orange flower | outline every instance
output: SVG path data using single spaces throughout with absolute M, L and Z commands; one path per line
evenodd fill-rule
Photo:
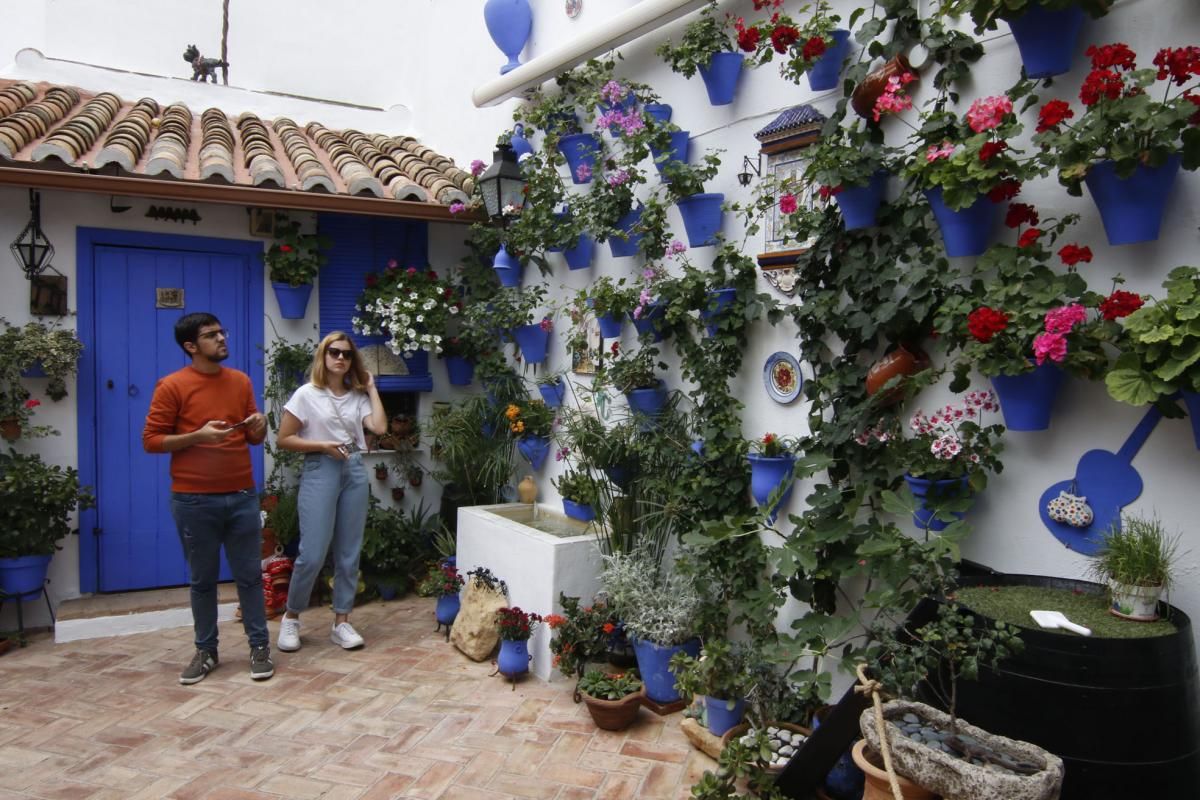
M 606 634 L 612 634 L 615 629 L 615 625 L 610 622 L 606 622 L 602 627 L 603 632 Z
M 511 421 L 520 416 L 520 408 L 514 404 L 510 404 L 506 409 L 505 416 Z
M 556 614 L 550 614 L 545 617 L 545 621 L 550 628 L 554 629 L 567 622 L 567 620 L 564 616 Z
M 525 425 L 523 421 L 518 420 L 511 425 L 512 432 L 520 434 L 524 432 L 525 428 Z

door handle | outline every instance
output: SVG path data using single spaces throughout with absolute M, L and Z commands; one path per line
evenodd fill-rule
M 136 385 L 130 384 L 128 388 L 127 392 L 130 397 L 136 397 L 139 393 L 139 389 Z
M 112 379 L 108 379 L 107 382 L 107 388 L 111 390 L 112 389 L 114 388 L 114 383 Z

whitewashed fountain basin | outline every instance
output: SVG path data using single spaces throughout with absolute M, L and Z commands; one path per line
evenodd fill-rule
M 508 584 L 509 604 L 543 616 L 561 611 L 557 601 L 560 593 L 580 597 L 587 606 L 599 588 L 601 560 L 592 526 L 572 519 L 544 504 L 511 504 L 463 507 L 458 510 L 457 565 L 461 575 L 482 565 Z M 544 624 L 539 626 L 530 641 L 531 672 L 544 681 L 560 674 L 551 666 L 550 633 Z

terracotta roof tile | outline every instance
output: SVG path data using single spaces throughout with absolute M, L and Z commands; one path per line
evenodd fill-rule
M 148 97 L 129 103 L 109 91 L 91 95 L 72 87 L 0 79 L 0 171 L 7 167 L 38 167 L 52 159 L 82 174 L 105 168 L 108 173 L 138 178 L 224 184 L 318 194 L 378 198 L 448 206 L 452 201 L 466 201 L 474 188 L 474 178 L 445 157 L 410 137 L 330 129 L 315 121 L 302 128 L 286 116 L 268 121 L 248 112 L 232 119 L 225 110 L 211 107 L 198 114 L 180 102 L 163 107 Z

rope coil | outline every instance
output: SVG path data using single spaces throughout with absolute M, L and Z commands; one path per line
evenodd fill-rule
M 873 702 L 875 724 L 879 739 L 881 755 L 894 800 L 904 800 L 891 759 L 890 747 L 886 736 L 881 697 L 883 689 L 881 684 L 877 681 L 867 678 L 865 671 L 865 665 L 859 664 L 856 669 L 859 684 L 854 687 L 854 691 L 859 694 L 870 695 Z

